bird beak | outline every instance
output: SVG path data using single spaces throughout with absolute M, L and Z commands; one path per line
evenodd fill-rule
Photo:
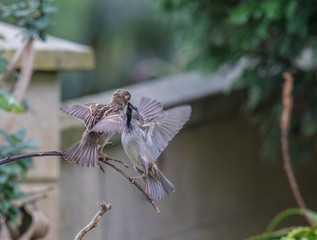
M 129 102 L 130 103 L 128 103 L 130 107 L 134 110 L 138 112 L 138 108 L 134 106 L 134 105 Z

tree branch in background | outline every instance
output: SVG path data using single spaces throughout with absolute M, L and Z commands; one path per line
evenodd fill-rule
M 31 37 L 27 40 L 22 57 L 21 76 L 20 80 L 19 80 L 15 86 L 13 93 L 16 98 L 18 101 L 22 101 L 23 97 L 24 96 L 30 82 L 33 70 L 34 56 L 34 48 L 33 50 L 34 39 L 35 38 Z
M 22 49 L 22 53 L 18 53 L 22 55 L 22 57 L 21 76 L 19 80 L 16 84 L 13 93 L 14 97 L 16 98 L 18 102 L 21 102 L 29 85 L 32 75 L 33 69 L 34 51 L 33 46 L 34 42 L 34 38 L 30 36 Z M 5 122 L 4 126 L 2 126 L 4 129 L 9 130 L 13 127 L 13 125 L 15 118 L 15 114 L 11 113 L 8 113 L 5 118 Z M 20 56 L 17 56 L 15 60 L 16 62 L 13 62 L 13 67 L 16 67 L 17 62 L 19 60 Z M 11 71 L 13 70 L 12 66 L 10 66 Z
M 22 46 L 22 47 L 17 50 L 16 51 L 13 56 L 11 61 L 7 67 L 6 71 L 1 75 L 0 76 L 0 82 L 3 81 L 5 81 L 10 75 L 17 67 L 19 61 L 29 41 L 29 39 L 27 39 Z
M 286 172 L 293 194 L 298 205 L 301 208 L 305 215 L 305 217 L 309 224 L 313 226 L 314 223 L 307 213 L 307 208 L 305 203 L 300 192 L 291 164 L 289 152 L 288 132 L 290 124 L 293 101 L 292 93 L 293 85 L 293 77 L 290 73 L 286 72 L 283 75 L 284 80 L 283 93 L 283 109 L 282 113 L 280 127 L 281 125 L 281 134 L 282 154 L 284 162 L 284 168 Z
M 151 203 L 157 214 L 161 213 L 157 205 L 153 202 L 148 193 L 146 193 L 142 187 L 132 178 L 123 171 L 114 165 L 109 162 L 110 161 L 115 161 L 123 164 L 125 167 L 128 166 L 121 161 L 114 159 L 110 158 L 106 160 L 100 156 L 99 161 L 100 161 L 106 164 L 114 169 L 127 179 L 139 189 L 150 203 Z M 49 152 L 37 152 L 24 154 L 13 156 L 9 156 L 5 158 L 0 160 L 0 165 L 2 165 L 10 162 L 15 161 L 26 158 L 36 157 L 51 156 L 63 156 L 63 153 L 58 151 L 51 151 Z
M 93 218 L 88 225 L 83 228 L 76 236 L 74 240 L 81 240 L 86 234 L 87 233 L 91 230 L 96 227 L 99 221 L 103 215 L 105 213 L 109 210 L 111 209 L 111 204 L 107 204 L 103 201 L 102 200 L 101 207 Z

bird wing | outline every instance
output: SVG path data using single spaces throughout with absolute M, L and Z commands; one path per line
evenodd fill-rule
M 122 118 L 120 114 L 114 114 L 103 118 L 97 123 L 95 125 L 92 129 L 92 131 L 96 132 L 107 133 L 120 133 L 123 131 L 124 127 L 124 121 Z
M 90 104 L 80 104 L 68 106 L 64 106 L 60 108 L 60 112 L 61 111 L 66 114 L 70 115 L 84 122 L 86 127 L 88 127 L 91 117 L 92 113 L 92 109 L 96 108 L 98 104 L 92 103 Z
M 163 112 L 163 105 L 159 102 L 146 97 L 143 97 L 138 108 L 138 111 L 140 119 L 139 119 L 142 124 L 146 123 L 150 121 L 156 117 L 162 112 Z
M 142 127 L 145 133 L 145 140 L 148 148 L 154 160 L 156 160 L 164 149 L 165 149 L 169 142 L 179 131 L 183 126 L 189 119 L 191 114 L 191 107 L 188 105 L 179 106 L 165 111 L 162 110 L 162 105 L 154 100 L 142 99 L 138 111 L 139 109 L 140 118 L 148 120 L 143 122 Z

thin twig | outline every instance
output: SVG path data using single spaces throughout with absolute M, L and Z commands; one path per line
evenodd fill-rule
M 9 63 L 5 72 L 1 75 L 0 76 L 0 82 L 6 80 L 17 67 L 19 61 L 29 41 L 29 39 L 27 39 L 21 47 L 17 50 L 15 52 L 12 58 L 10 63 Z
M 287 174 L 288 179 L 295 199 L 299 207 L 301 208 L 305 215 L 305 217 L 309 224 L 313 226 L 314 224 L 313 220 L 308 216 L 307 212 L 307 208 L 303 198 L 301 194 L 294 174 L 291 164 L 289 152 L 288 133 L 289 128 L 290 124 L 293 101 L 292 93 L 293 85 L 293 77 L 290 73 L 286 72 L 283 75 L 284 80 L 283 93 L 283 108 L 281 120 L 281 136 L 282 152 L 284 163 L 284 168 Z
M 34 39 L 35 38 L 31 37 L 27 40 L 26 46 L 25 46 L 22 58 L 21 77 L 20 79 L 15 86 L 13 93 L 16 98 L 18 101 L 22 101 L 23 97 L 24 96 L 30 82 L 33 70 L 34 56 L 34 49 L 33 47 L 34 43 Z
M 130 166 L 123 162 L 123 161 L 111 158 L 109 158 L 105 160 L 109 161 L 113 161 L 119 163 L 125 167 L 126 168 L 127 168 Z
M 99 160 L 104 163 L 116 170 L 118 172 L 127 179 L 139 189 L 150 203 L 151 203 L 156 212 L 157 213 L 159 214 L 160 212 L 159 207 L 155 204 L 151 198 L 148 193 L 146 193 L 144 189 L 132 178 L 123 171 L 114 165 L 109 162 L 109 160 L 106 160 L 102 158 L 99 159 Z
M 95 215 L 88 225 L 83 228 L 76 236 L 74 240 L 80 240 L 91 230 L 96 227 L 99 221 L 103 215 L 105 213 L 109 210 L 111 209 L 111 204 L 107 204 L 103 201 L 102 200 L 101 207 Z
M 132 178 L 128 175 L 125 172 L 109 162 L 109 160 L 114 160 L 117 162 L 122 162 L 119 160 L 111 159 L 111 158 L 106 160 L 100 156 L 99 161 L 100 161 L 106 164 L 114 169 L 122 175 L 138 188 L 144 195 L 146 198 L 152 205 L 158 215 L 160 212 L 159 207 L 153 202 L 148 193 L 146 193 L 144 189 Z M 24 154 L 13 156 L 9 156 L 5 158 L 0 160 L 0 165 L 15 161 L 22 159 L 34 157 L 53 156 L 63 156 L 63 153 L 58 151 L 50 151 L 48 152 L 37 152 Z M 101 169 L 103 169 L 102 166 Z
M 0 160 L 0 165 L 2 165 L 10 162 L 15 161 L 22 159 L 34 157 L 52 156 L 63 156 L 63 153 L 58 151 L 51 151 L 47 152 L 37 152 L 29 153 L 18 155 L 12 156 L 8 156 L 5 158 Z
M 16 84 L 14 89 L 13 94 L 17 101 L 21 102 L 30 83 L 32 75 L 33 70 L 34 50 L 33 46 L 34 44 L 34 38 L 30 37 L 27 41 L 22 51 L 22 61 L 21 72 L 21 76 L 19 80 Z M 7 131 L 11 129 L 13 125 L 15 118 L 16 115 L 12 113 L 8 113 L 6 117 L 5 118 L 5 122 L 3 128 L 7 130 Z
M 33 197 L 31 197 L 21 200 L 17 200 L 13 201 L 18 204 L 15 204 L 20 207 L 20 206 L 27 205 L 32 205 L 39 201 L 46 199 L 47 199 L 47 194 L 41 194 L 41 195 Z

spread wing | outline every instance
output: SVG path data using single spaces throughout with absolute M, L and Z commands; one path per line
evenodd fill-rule
M 153 100 L 146 99 L 142 99 L 139 108 L 140 119 L 150 120 L 143 123 L 142 127 L 145 132 L 146 139 L 146 143 L 151 154 L 154 160 L 156 160 L 164 149 L 165 149 L 169 142 L 179 131 L 183 126 L 189 119 L 191 114 L 191 107 L 188 105 L 179 106 L 165 111 L 162 110 L 162 105 L 157 102 Z M 145 101 L 145 103 L 142 102 Z
M 159 113 L 163 112 L 163 107 L 161 103 L 155 100 L 145 97 L 143 97 L 138 108 L 138 110 L 140 118 L 141 123 L 146 123 L 153 119 L 153 118 L 157 117 Z
M 111 133 L 120 133 L 123 131 L 124 127 L 124 121 L 121 116 L 122 115 L 117 114 L 113 114 L 115 115 L 112 115 L 105 117 L 98 122 L 92 129 L 92 131 L 96 132 Z
M 80 104 L 69 106 L 65 106 L 60 108 L 60 112 L 61 111 L 66 114 L 70 115 L 84 122 L 87 128 L 91 120 L 92 114 L 92 110 L 98 106 L 99 104 L 92 103 L 90 104 Z

